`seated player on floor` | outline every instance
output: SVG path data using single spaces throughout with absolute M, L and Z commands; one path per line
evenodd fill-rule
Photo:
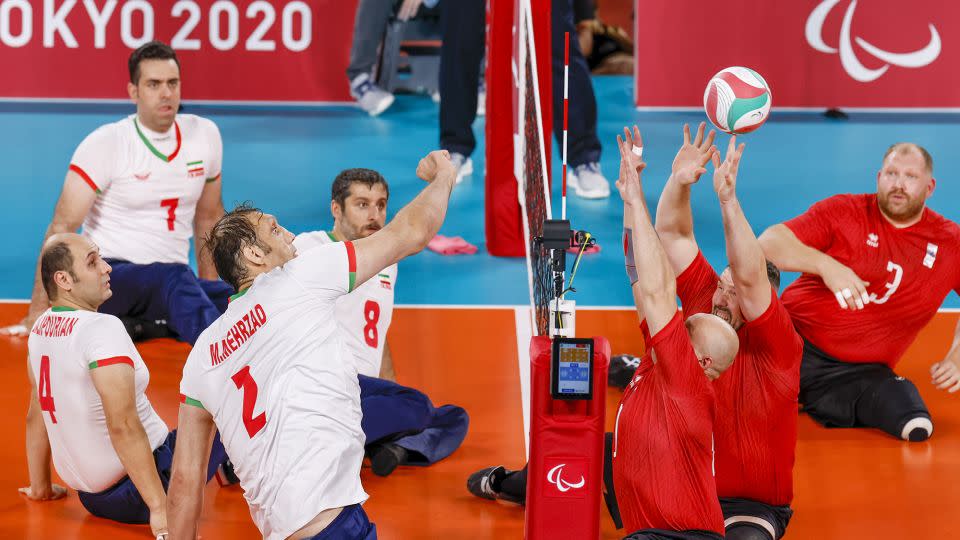
M 373 473 L 385 477 L 401 464 L 428 465 L 447 457 L 459 447 L 467 433 L 469 418 L 465 410 L 455 404 L 435 408 L 429 398 L 418 390 L 397 384 L 387 336 L 392 317 L 397 279 L 397 264 L 393 264 L 336 301 L 335 316 L 354 359 L 359 374 L 363 430 L 366 437 L 366 452 L 370 456 Z M 389 197 L 389 187 L 384 177 L 375 170 L 358 168 L 343 170 L 333 181 L 330 208 L 334 218 L 334 230 L 299 234 L 293 241 L 299 254 L 317 246 L 340 241 L 356 241 L 369 236 L 384 228 Z
M 80 502 L 93 515 L 125 523 L 149 523 L 154 536 L 166 532 L 166 496 L 176 439 L 176 431 L 170 432 L 145 395 L 150 373 L 118 318 L 97 312 L 97 308 L 111 296 L 110 267 L 100 256 L 99 248 L 88 238 L 72 232 L 52 235 L 42 249 L 40 269 L 42 283 L 53 306 L 37 318 L 28 338 L 29 362 L 28 373 L 32 390 L 26 425 L 27 451 L 30 486 L 19 491 L 31 500 L 48 500 L 65 496 L 65 489 L 50 482 L 50 456 L 58 473 L 68 486 L 78 491 Z M 227 459 L 218 436 L 204 460 L 204 481 L 209 480 Z

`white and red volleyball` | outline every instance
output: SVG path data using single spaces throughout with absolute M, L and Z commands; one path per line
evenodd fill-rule
M 723 69 L 711 78 L 704 93 L 704 107 L 709 120 L 719 129 L 727 133 L 738 134 L 748 133 L 756 130 L 768 119 L 772 102 L 772 97 L 769 87 L 763 77 L 752 69 L 737 66 Z

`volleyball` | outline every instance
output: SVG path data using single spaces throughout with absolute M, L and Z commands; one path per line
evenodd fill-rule
M 757 130 L 769 117 L 772 100 L 771 92 L 764 78 L 754 70 L 743 67 L 730 67 L 720 71 L 711 78 L 704 93 L 704 108 L 709 119 L 717 128 L 727 133 L 736 134 L 748 133 Z

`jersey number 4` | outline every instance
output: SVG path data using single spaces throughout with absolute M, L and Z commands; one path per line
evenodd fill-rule
M 367 345 L 373 348 L 377 348 L 379 340 L 377 324 L 380 316 L 380 307 L 378 303 L 369 299 L 365 304 L 364 309 L 364 316 L 366 324 L 363 329 L 364 338 Z
M 250 438 L 251 438 L 263 428 L 266 422 L 265 412 L 261 412 L 258 416 L 253 417 L 253 413 L 258 395 L 258 387 L 251 375 L 249 366 L 245 366 L 231 377 L 238 390 L 241 390 L 243 394 L 243 401 L 242 420 Z
M 57 422 L 55 415 L 55 405 L 50 383 L 50 361 L 49 356 L 45 355 L 41 357 L 39 382 L 38 387 L 39 404 L 42 411 L 49 412 L 52 423 L 56 424 Z

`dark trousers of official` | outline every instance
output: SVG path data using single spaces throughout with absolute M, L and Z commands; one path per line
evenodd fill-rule
M 387 380 L 359 375 L 362 415 L 361 424 L 368 446 L 390 442 L 408 450 L 408 460 L 404 463 L 412 465 L 428 465 L 443 459 L 451 454 L 459 447 L 466 435 L 469 423 L 469 417 L 463 408 L 453 405 L 435 407 L 427 396 L 419 391 Z
M 136 264 L 116 259 L 107 259 L 112 268 L 111 281 L 112 296 L 100 307 L 99 312 L 119 316 L 152 321 L 165 320 L 168 327 L 182 341 L 194 344 L 202 331 L 215 321 L 226 308 L 230 295 L 234 293 L 232 287 L 224 282 L 199 279 L 188 265 L 175 263 Z
M 457 0 L 441 3 L 441 23 L 443 30 L 440 73 L 440 147 L 469 157 L 477 145 L 472 126 L 476 116 L 480 64 L 484 56 L 485 36 L 485 0 Z M 587 163 L 599 161 L 601 146 L 596 134 L 597 110 L 589 68 L 581 52 L 574 28 L 574 18 L 571 0 L 553 0 L 552 5 L 552 73 L 554 134 L 558 142 L 562 141 L 563 121 L 564 32 L 570 32 L 570 55 L 568 128 L 568 163 L 574 167 Z
M 78 492 L 79 501 L 92 515 L 128 524 L 143 524 L 149 522 L 150 511 L 131 479 L 126 476 L 115 485 L 103 491 L 96 493 Z M 169 433 L 167 438 L 153 453 L 156 466 L 164 491 L 168 490 L 176 442 L 176 429 Z M 213 441 L 207 472 L 207 480 L 213 477 L 219 466 L 228 459 L 218 432 Z

